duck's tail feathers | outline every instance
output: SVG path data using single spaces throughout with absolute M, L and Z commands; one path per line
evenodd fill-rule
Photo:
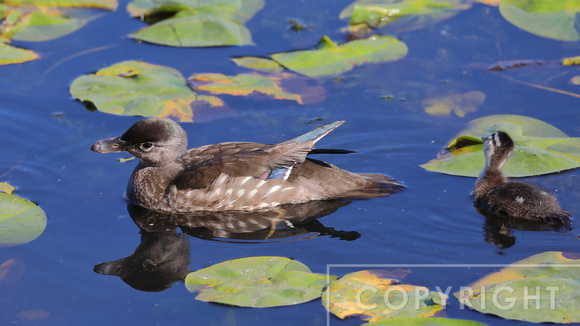
M 402 183 L 391 178 L 385 175 L 379 174 L 358 174 L 368 181 L 370 181 L 369 185 L 363 188 L 351 190 L 342 197 L 348 199 L 362 199 L 382 197 L 388 196 L 395 193 L 405 189 L 405 187 Z

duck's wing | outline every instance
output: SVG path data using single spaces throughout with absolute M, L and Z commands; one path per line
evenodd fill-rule
M 279 144 L 269 145 L 254 143 L 248 143 L 234 142 L 205 146 L 201 148 L 190 150 L 188 157 L 185 161 L 186 169 L 175 182 L 178 189 L 197 188 L 208 187 L 222 173 L 232 178 L 249 176 L 261 179 L 287 179 L 295 165 L 303 163 L 307 156 L 313 149 L 314 143 L 345 122 L 338 121 L 323 125 L 306 134 Z

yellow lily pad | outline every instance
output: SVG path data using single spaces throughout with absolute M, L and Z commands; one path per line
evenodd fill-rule
M 39 207 L 33 203 L 21 197 L 14 195 L 0 192 L 0 247 L 6 247 L 19 245 L 32 241 L 42 234 L 46 226 L 47 220 L 44 211 Z
M 422 104 L 426 113 L 433 115 L 449 115 L 453 111 L 458 117 L 463 117 L 468 113 L 474 112 L 482 105 L 485 100 L 485 94 L 479 91 L 472 91 L 462 94 L 454 94 L 444 97 L 436 97 L 423 100 Z
M 258 93 L 267 95 L 275 99 L 296 101 L 300 104 L 306 104 L 323 101 L 324 97 L 324 89 L 319 86 L 302 87 L 302 91 L 308 92 L 305 94 L 299 94 L 288 91 L 284 88 L 284 83 L 290 84 L 293 81 L 299 81 L 305 78 L 289 73 L 280 73 L 268 75 L 263 75 L 258 73 L 246 74 L 241 74 L 234 76 L 228 76 L 217 73 L 206 73 L 202 74 L 193 74 L 188 80 L 193 90 L 200 91 L 205 91 L 214 94 L 226 94 L 240 96 L 247 96 Z M 313 97 L 314 93 L 318 96 Z
M 345 275 L 336 281 L 332 281 L 322 296 L 323 306 L 336 316 L 342 319 L 353 316 L 360 316 L 364 321 L 374 322 L 386 319 L 418 317 L 429 317 L 442 310 L 446 303 L 447 297 L 442 293 L 431 291 L 424 287 L 400 283 L 397 279 L 389 277 L 389 271 L 373 270 L 364 270 Z

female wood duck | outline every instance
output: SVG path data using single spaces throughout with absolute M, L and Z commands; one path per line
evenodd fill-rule
M 149 118 L 137 122 L 119 137 L 100 140 L 94 143 L 90 150 L 101 153 L 128 152 L 138 158 L 139 162 L 129 180 L 126 195 L 128 199 L 148 209 L 172 213 L 181 213 L 198 211 L 255 210 L 271 208 L 283 204 L 342 198 L 360 199 L 387 196 L 402 189 L 401 183 L 381 174 L 355 174 L 324 162 L 306 158 L 307 154 L 322 153 L 343 153 L 349 151 L 313 149 L 314 144 L 345 121 L 330 122 L 310 132 L 291 140 L 278 144 L 263 144 L 247 142 L 230 142 L 204 146 L 187 150 L 187 134 L 175 121 L 164 118 Z
M 483 148 L 486 161 L 486 166 L 477 180 L 474 187 L 473 194 L 475 206 L 496 215 L 505 215 L 517 219 L 524 219 L 552 224 L 568 224 L 571 220 L 569 212 L 563 210 L 554 196 L 533 185 L 518 181 L 508 181 L 500 170 L 513 151 L 514 143 L 507 133 L 499 131 L 482 138 L 484 144 Z

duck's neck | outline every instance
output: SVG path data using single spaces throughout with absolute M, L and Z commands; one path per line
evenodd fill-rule
M 126 193 L 126 197 L 130 200 L 146 208 L 159 207 L 163 207 L 167 205 L 165 195 L 167 189 L 177 175 L 183 171 L 183 166 L 177 163 L 172 163 L 161 167 L 149 166 L 141 161 L 136 167 L 131 176 L 128 183 Z
M 507 182 L 507 180 L 501 171 L 501 168 L 505 162 L 505 160 L 501 161 L 486 160 L 486 165 L 484 169 L 478 178 L 474 186 L 473 195 L 476 199 L 482 196 L 490 190 Z

